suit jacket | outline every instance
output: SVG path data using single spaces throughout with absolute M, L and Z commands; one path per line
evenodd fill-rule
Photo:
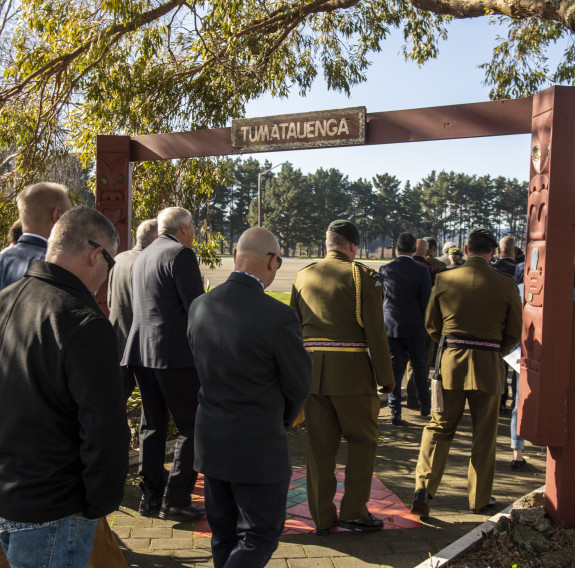
M 448 390 L 477 390 L 494 394 L 503 394 L 505 373 L 502 356 L 510 352 L 521 337 L 522 325 L 522 308 L 519 293 L 514 279 L 491 268 L 482 256 L 470 256 L 465 264 L 456 270 L 450 270 L 437 275 L 436 283 L 432 291 L 426 314 L 426 329 L 435 341 L 439 341 L 442 335 L 452 334 L 501 342 L 500 351 L 492 351 L 451 347 L 444 349 L 440 369 L 444 388 Z
M 377 384 L 390 387 L 394 382 L 387 337 L 383 321 L 381 285 L 373 276 L 373 271 L 357 262 L 361 285 L 359 307 L 357 300 L 352 264 L 345 254 L 331 250 L 322 261 L 305 267 L 297 273 L 292 287 L 291 304 L 297 311 L 301 321 L 304 340 L 325 339 L 346 342 L 367 342 L 369 351 L 343 347 L 338 351 L 308 350 L 312 361 L 313 373 L 312 393 L 327 395 L 347 395 L 376 394 Z M 358 321 L 358 314 L 364 326 Z
M 189 312 L 188 335 L 195 359 L 201 386 L 195 433 L 195 470 L 224 481 L 243 483 L 274 483 L 288 479 L 291 474 L 287 427 L 293 423 L 309 395 L 311 384 L 311 362 L 304 348 L 299 321 L 293 309 L 265 294 L 259 282 L 249 275 L 233 272 L 227 281 L 194 301 Z
M 380 271 L 383 293 L 384 322 L 388 337 L 403 338 L 418 338 L 428 336 L 425 327 L 425 313 L 431 291 L 431 279 L 429 270 L 418 264 L 408 256 L 400 256 L 393 261 L 381 267 Z
M 131 295 L 131 277 L 133 265 L 137 257 L 142 250 L 141 244 L 138 244 L 130 250 L 118 254 L 115 258 L 115 264 L 109 275 L 108 286 L 107 303 L 109 311 L 109 319 L 113 326 L 118 343 L 120 357 L 122 357 L 130 330 L 133 318 Z
M 46 255 L 47 243 L 44 239 L 28 234 L 22 234 L 15 245 L 4 252 L 0 257 L 0 290 L 13 283 L 21 279 L 28 268 L 36 260 L 44 260 Z
M 140 366 L 161 369 L 194 367 L 194 361 L 191 349 L 186 336 L 188 310 L 192 301 L 204 292 L 199 268 L 195 253 L 189 248 L 178 242 L 176 238 L 170 235 L 161 235 L 140 253 L 134 263 L 132 270 L 132 296 L 133 320 L 121 364 L 131 366 Z
M 506 257 L 502 257 L 494 263 L 490 265 L 495 269 L 499 271 L 509 275 L 515 277 L 515 271 L 517 266 L 517 262 L 512 258 Z

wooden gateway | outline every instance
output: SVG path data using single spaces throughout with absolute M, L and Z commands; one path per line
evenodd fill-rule
M 139 161 L 229 155 L 267 151 L 346 145 L 371 145 L 531 133 L 530 178 L 529 184 L 525 281 L 519 411 L 520 435 L 534 444 L 548 446 L 546 481 L 546 512 L 564 526 L 575 527 L 575 380 L 574 318 L 575 192 L 575 88 L 555 86 L 530 98 L 386 112 L 366 113 L 363 107 L 304 114 L 236 120 L 231 127 L 177 133 L 135 136 L 97 136 L 96 207 L 117 226 L 121 241 L 119 251 L 129 249 L 131 230 L 131 163 Z M 105 306 L 105 291 L 99 301 Z

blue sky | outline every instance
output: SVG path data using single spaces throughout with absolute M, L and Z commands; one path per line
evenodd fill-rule
M 496 35 L 506 35 L 506 29 L 490 25 L 485 17 L 481 19 L 456 21 L 449 25 L 447 42 L 441 43 L 438 58 L 419 68 L 417 64 L 405 61 L 400 52 L 403 37 L 398 32 L 383 45 L 383 52 L 374 55 L 367 82 L 354 88 L 349 98 L 342 94 L 328 91 L 323 80 L 316 81 L 310 93 L 304 99 L 295 94 L 286 99 L 261 98 L 247 105 L 247 117 L 265 116 L 358 106 L 365 106 L 368 113 L 393 110 L 489 101 L 489 87 L 483 85 L 483 73 L 477 66 L 489 60 Z M 432 171 L 454 171 L 460 173 L 497 176 L 527 180 L 529 175 L 530 135 L 516 135 L 503 137 L 371 146 L 252 154 L 259 162 L 267 159 L 275 165 L 287 160 L 305 173 L 320 169 L 337 168 L 352 179 L 365 178 L 369 180 L 377 173 L 390 173 L 402 181 L 416 183 Z

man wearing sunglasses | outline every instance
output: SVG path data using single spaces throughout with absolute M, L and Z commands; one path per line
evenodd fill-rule
M 201 386 L 196 433 L 195 467 L 204 474 L 207 516 L 212 532 L 212 554 L 215 568 L 226 566 L 257 568 L 264 567 L 276 548 L 284 526 L 287 494 L 291 472 L 287 430 L 297 417 L 309 393 L 311 382 L 311 363 L 304 349 L 298 318 L 294 310 L 264 293 L 264 289 L 272 283 L 281 264 L 280 247 L 274 235 L 264 228 L 250 228 L 240 236 L 234 256 L 235 269 L 226 282 L 192 302 L 189 314 L 188 334 L 197 363 Z
M 42 568 L 49 566 L 85 567 L 89 560 L 98 520 L 115 510 L 121 502 L 128 465 L 129 433 L 121 390 L 119 360 L 113 328 L 96 303 L 94 294 L 105 281 L 119 242 L 118 234 L 110 221 L 95 209 L 80 207 L 63 214 L 49 237 L 46 259 L 34 262 L 20 280 L 0 292 L 0 466 L 0 541 L 12 566 Z
M 199 383 L 193 355 L 186 336 L 187 314 L 191 302 L 204 291 L 196 254 L 192 251 L 195 235 L 191 212 L 179 207 L 169 207 L 158 214 L 158 237 L 138 255 L 132 268 L 132 297 L 133 319 L 122 361 L 134 372 L 142 400 L 142 416 L 140 428 L 140 468 L 142 496 L 139 511 L 144 516 L 159 516 L 164 519 L 187 520 L 204 516 L 205 509 L 192 503 L 191 498 L 197 477 L 193 466 L 195 421 Z M 168 420 L 171 415 L 178 430 L 173 466 L 166 483 L 164 464 Z

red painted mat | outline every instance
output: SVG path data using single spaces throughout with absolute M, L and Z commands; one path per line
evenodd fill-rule
M 367 505 L 370 512 L 384 521 L 384 529 L 399 529 L 418 528 L 422 525 L 400 500 L 388 489 L 383 484 L 377 477 L 373 476 L 371 488 L 370 499 Z M 286 520 L 283 534 L 307 534 L 315 531 L 315 526 L 311 518 L 307 501 L 306 488 L 306 468 L 294 468 L 288 493 L 287 503 Z M 336 473 L 338 484 L 334 501 L 339 508 L 344 489 L 345 472 L 338 469 Z M 203 476 L 200 474 L 196 483 L 194 495 L 194 504 L 204 505 L 204 489 Z M 205 519 L 194 524 L 194 532 L 199 536 L 211 536 L 210 527 Z M 335 532 L 346 531 L 346 529 L 334 528 Z

